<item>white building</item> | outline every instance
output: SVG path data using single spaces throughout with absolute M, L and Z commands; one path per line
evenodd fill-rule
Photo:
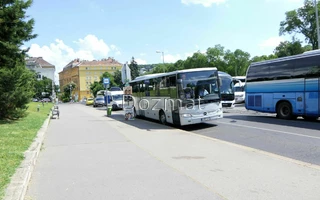
M 55 67 L 55 66 L 46 61 L 41 57 L 31 57 L 26 59 L 26 67 L 30 69 L 36 71 L 34 72 L 38 73 L 38 77 L 37 77 L 39 80 L 43 78 L 44 77 L 46 77 L 54 81 Z
M 46 77 L 52 80 L 52 98 L 55 98 L 54 86 L 55 80 L 54 81 L 55 71 L 55 66 L 46 61 L 41 57 L 30 57 L 26 59 L 26 67 L 36 72 L 37 74 L 37 79 L 40 80 L 44 78 L 42 77 Z

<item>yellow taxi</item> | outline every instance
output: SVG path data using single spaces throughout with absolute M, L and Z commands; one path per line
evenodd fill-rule
M 94 103 L 94 98 L 88 98 L 86 101 L 86 105 L 93 105 Z

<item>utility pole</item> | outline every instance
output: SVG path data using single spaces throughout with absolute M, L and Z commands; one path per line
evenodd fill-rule
M 165 65 L 164 58 L 164 51 L 161 51 L 157 50 L 156 53 L 162 53 L 163 63 L 163 67 L 165 67 L 165 66 L 164 63 Z M 165 73 L 165 68 L 164 71 Z
M 316 19 L 317 33 L 318 47 L 318 49 L 320 49 L 320 45 L 319 32 L 319 24 L 318 11 L 317 0 L 314 0 L 315 9 L 316 15 Z

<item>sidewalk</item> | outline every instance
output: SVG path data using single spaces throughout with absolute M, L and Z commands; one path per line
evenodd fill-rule
M 70 200 L 89 199 L 192 199 L 234 199 L 238 200 L 277 199 L 309 199 L 320 199 L 320 167 L 270 154 L 253 149 L 197 135 L 177 129 L 143 120 L 125 121 L 123 115 L 114 113 L 111 117 L 105 117 L 106 112 L 78 104 L 60 106 L 61 114 L 59 120 L 51 120 L 44 144 L 31 179 L 25 200 L 49 200 L 66 199 Z

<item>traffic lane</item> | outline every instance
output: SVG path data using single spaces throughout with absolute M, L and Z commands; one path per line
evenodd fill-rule
M 182 127 L 182 129 L 198 134 L 249 147 L 257 149 L 309 163 L 320 165 L 320 123 L 314 122 L 308 122 L 301 120 L 292 121 L 280 120 L 271 116 L 255 116 L 253 115 L 249 116 L 245 114 L 230 114 L 226 113 L 223 119 L 204 124 L 199 124 L 191 126 Z
M 253 114 L 247 113 L 224 113 L 224 119 L 217 122 L 222 123 L 230 123 L 237 124 L 237 126 L 249 126 L 249 128 L 263 129 L 268 129 L 268 130 L 281 132 L 285 134 L 294 135 L 300 136 L 300 135 L 312 138 L 320 138 L 320 120 L 314 121 L 307 121 L 299 117 L 297 120 L 284 120 L 276 118 L 276 116 L 272 114 L 257 113 Z
M 165 126 L 161 125 L 157 120 L 143 119 L 136 119 L 132 121 L 125 121 L 127 123 L 139 128 L 151 131 L 154 129 L 164 129 L 177 128 L 214 138 L 257 149 L 299 160 L 315 164 L 320 164 L 320 152 L 319 145 L 320 140 L 319 127 L 320 123 L 314 123 L 301 120 L 297 122 L 278 119 L 271 115 L 265 117 L 263 113 L 251 114 L 245 112 L 247 111 L 241 110 L 246 114 L 239 114 L 236 110 L 232 110 L 224 114 L 224 118 L 206 123 L 180 127 L 174 126 L 173 125 Z M 124 111 L 114 111 L 110 117 L 119 121 L 124 121 Z M 106 113 L 105 108 L 98 108 L 96 109 Z

